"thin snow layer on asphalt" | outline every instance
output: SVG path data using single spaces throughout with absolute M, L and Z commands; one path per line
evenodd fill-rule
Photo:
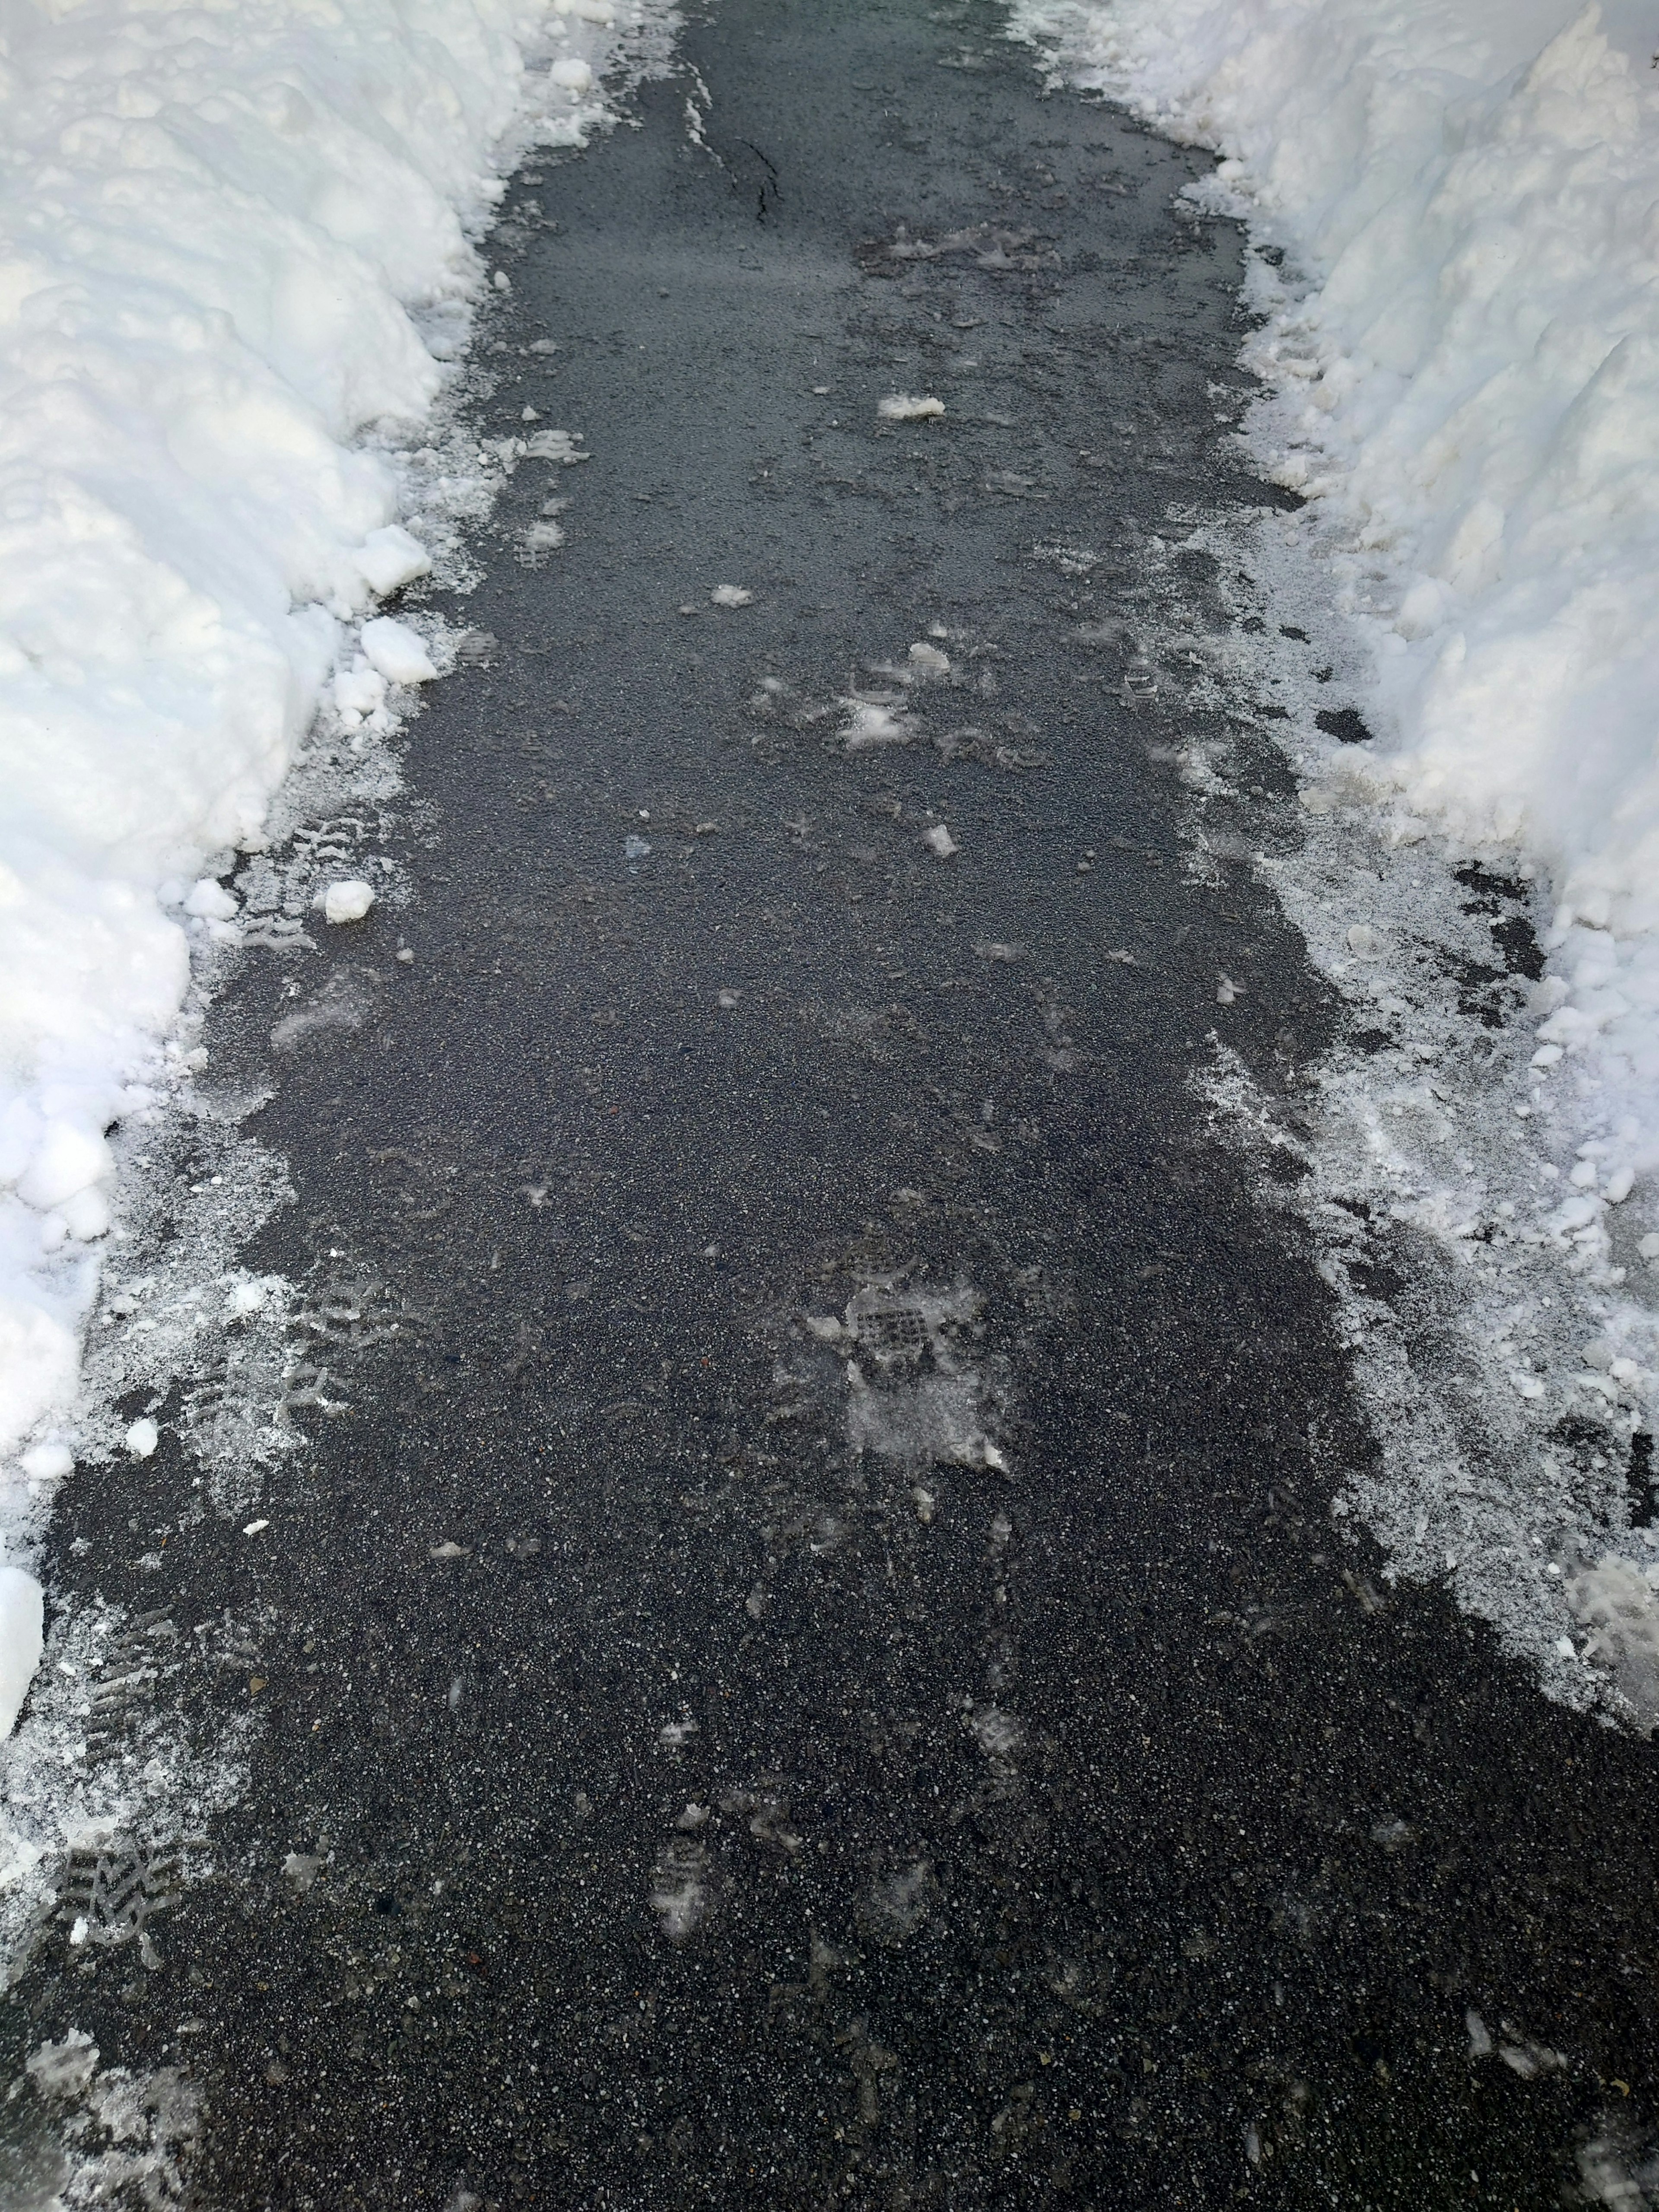
M 1297 596 L 1311 611 L 1292 618 L 1342 663 L 1348 722 L 1321 730 L 1339 698 L 1275 691 L 1293 718 L 1277 735 L 1302 778 L 1305 840 L 1267 870 L 1370 1043 L 1332 1056 L 1308 1140 L 1328 1267 L 1351 1301 L 1358 1371 L 1375 1398 L 1384 1467 L 1352 1497 L 1402 1572 L 1443 1577 L 1536 1659 L 1558 1692 L 1659 1719 L 1659 1635 L 1649 1442 L 1659 1388 L 1659 762 L 1651 702 L 1659 690 L 1659 310 L 1650 283 L 1651 210 L 1659 198 L 1659 98 L 1651 73 L 1653 26 L 1634 6 L 1520 0 L 1020 0 L 1013 25 L 1066 81 L 1111 92 L 1169 133 L 1224 156 L 1193 198 L 1250 228 L 1250 302 L 1262 319 L 1243 357 L 1264 382 L 1243 434 L 1262 471 L 1307 501 L 1232 554 L 1273 596 L 1254 606 L 1258 660 Z M 1395 1325 L 1346 1262 L 1379 1226 L 1392 1239 L 1410 1321 Z M 1536 951 L 1496 998 L 1467 983 L 1524 918 Z
M 429 641 L 375 605 L 447 556 L 465 501 L 417 441 L 492 273 L 476 246 L 503 190 L 500 176 L 532 145 L 579 146 L 606 117 L 596 73 L 648 7 L 634 0 L 365 0 L 346 10 L 247 0 L 204 13 L 93 0 L 15 15 L 7 24 L 0 119 L 8 158 L 0 192 L 0 1534 L 27 1547 L 25 1487 L 46 1490 L 75 1455 L 80 1339 L 97 1289 L 100 1241 L 121 1236 L 114 1127 L 165 1103 L 182 1048 L 169 1035 L 197 964 L 243 934 L 242 899 L 222 880 L 263 844 L 270 802 L 320 702 L 368 736 L 388 732 L 434 668 Z M 33 1644 L 33 1599 L 23 1577 L 0 1581 L 0 1650 Z

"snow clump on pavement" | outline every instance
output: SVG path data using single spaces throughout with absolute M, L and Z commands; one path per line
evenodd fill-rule
M 328 884 L 323 895 L 323 908 L 325 921 L 332 926 L 364 920 L 374 904 L 374 894 L 371 885 L 361 879 L 349 879 Z

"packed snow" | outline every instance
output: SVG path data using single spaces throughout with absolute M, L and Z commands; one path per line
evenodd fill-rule
M 1547 0 L 1020 0 L 1013 26 L 1065 79 L 1118 96 L 1161 129 L 1223 157 L 1191 199 L 1248 224 L 1250 302 L 1261 319 L 1243 356 L 1263 381 L 1243 434 L 1260 469 L 1307 502 L 1244 533 L 1200 528 L 1192 536 L 1234 574 L 1237 617 L 1259 640 L 1226 672 L 1234 694 L 1248 665 L 1291 721 L 1273 726 L 1302 779 L 1303 848 L 1257 858 L 1369 1041 L 1326 1066 L 1309 1202 L 1376 1413 L 1382 1468 L 1351 1494 L 1400 1571 L 1445 1581 L 1536 1661 L 1553 1689 L 1582 1702 L 1593 1668 L 1644 1726 L 1659 1718 L 1659 1569 L 1644 1498 L 1659 1374 L 1659 301 L 1650 279 L 1659 137 L 1651 10 Z M 1532 924 L 1542 957 L 1508 995 L 1501 1034 L 1469 1010 L 1469 963 L 1491 973 L 1496 933 Z M 1386 1237 L 1415 1285 L 1407 1322 L 1358 1288 Z M 1348 714 L 1278 637 L 1286 617 L 1336 669 Z M 1226 762 L 1184 759 L 1194 789 L 1225 787 Z M 1223 1067 L 1218 1087 L 1249 1118 L 1242 1079 Z

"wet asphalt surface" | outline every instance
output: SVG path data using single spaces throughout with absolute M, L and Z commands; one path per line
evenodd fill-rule
M 184 1676 L 179 1720 L 202 1740 L 252 1710 L 250 1784 L 210 1832 L 215 1871 L 157 1917 L 156 1965 L 49 1933 L 4 2015 L 17 2054 L 76 2024 L 137 2076 L 182 2065 L 204 2099 L 181 2194 L 203 2208 L 831 2206 L 1555 2206 L 1609 2112 L 1640 2133 L 1655 2088 L 1652 1750 L 1553 1709 L 1434 1593 L 1390 1594 L 1328 1507 L 1364 1443 L 1319 1276 L 1192 1087 L 1213 1030 L 1288 1096 L 1335 1018 L 1249 872 L 1206 889 L 1182 871 L 1176 694 L 1132 706 L 1120 690 L 1169 510 L 1267 503 L 1224 444 L 1240 402 L 1237 235 L 1170 209 L 1202 161 L 1039 82 L 988 7 L 726 0 L 684 37 L 690 75 L 643 88 L 632 129 L 520 177 L 497 243 L 514 288 L 484 337 L 481 432 L 525 434 L 523 409 L 586 439 L 586 465 L 519 468 L 471 595 L 429 600 L 495 641 L 429 694 L 410 750 L 411 904 L 295 960 L 251 953 L 213 1019 L 215 1063 L 257 1073 L 283 1009 L 349 969 L 373 1012 L 291 1052 L 252 1132 L 288 1159 L 297 1195 L 246 1256 L 337 1293 L 331 1387 L 346 1408 L 269 1474 L 258 1544 L 227 1513 L 178 1516 L 189 1470 L 173 1448 L 65 1493 L 54 1590 L 245 1626 L 246 1659 Z M 909 741 L 848 747 L 860 687 Z M 893 391 L 942 396 L 943 420 L 883 424 L 876 403 Z M 568 543 L 533 566 L 518 556 L 550 495 Z M 174 1526 L 161 1575 L 133 1570 L 137 1526 Z M 46 2124 L 33 2090 L 9 2108 L 13 2160 Z M 1259 803 L 1289 789 L 1264 749 Z M 1128 643 L 1079 637 L 1127 615 Z

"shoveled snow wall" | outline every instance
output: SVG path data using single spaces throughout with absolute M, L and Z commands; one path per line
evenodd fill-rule
M 190 892 L 208 859 L 252 842 L 326 678 L 373 601 L 424 564 L 396 520 L 397 483 L 382 429 L 422 417 L 443 375 L 422 322 L 461 318 L 481 279 L 473 238 L 501 191 L 491 155 L 541 100 L 568 111 L 587 73 L 568 61 L 527 80 L 526 53 L 556 13 L 610 18 L 590 0 L 222 0 L 193 8 L 134 0 L 17 0 L 0 21 L 0 1473 L 21 1446 L 62 1460 L 51 1425 L 73 1399 L 80 1329 L 109 1214 L 109 1125 L 137 1106 L 188 976 L 189 933 L 228 927 L 212 885 Z
M 1582 7 L 1573 0 L 1017 0 L 1015 30 L 1048 52 L 1067 80 L 1112 92 L 1165 131 L 1224 156 L 1212 193 L 1228 198 L 1283 270 L 1256 264 L 1257 300 L 1268 319 L 1248 355 L 1269 386 L 1251 434 L 1269 472 L 1308 496 L 1345 603 L 1374 649 L 1376 745 L 1363 772 L 1387 805 L 1474 848 L 1504 849 L 1533 860 L 1556 902 L 1549 985 L 1539 1001 L 1545 1065 L 1570 1056 L 1579 1090 L 1600 1092 L 1607 1196 L 1621 1200 L 1659 1170 L 1659 14 L 1631 0 Z

